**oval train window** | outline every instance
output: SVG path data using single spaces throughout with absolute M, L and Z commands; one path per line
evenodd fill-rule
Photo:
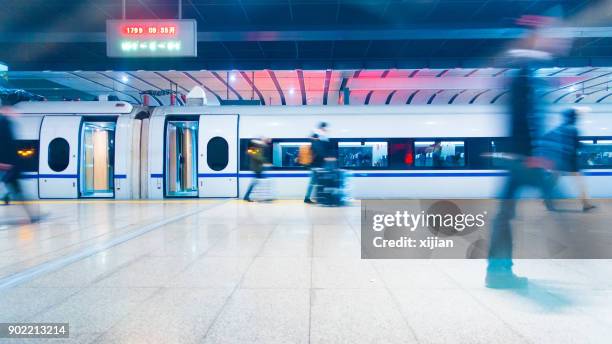
M 61 172 L 65 170 L 68 166 L 70 161 L 70 147 L 68 141 L 63 138 L 55 138 L 49 143 L 48 152 L 48 164 L 51 169 L 56 172 Z
M 217 136 L 210 139 L 207 145 L 207 163 L 210 168 L 215 171 L 220 171 L 226 168 L 228 164 L 229 158 L 229 147 L 228 143 L 224 138 Z

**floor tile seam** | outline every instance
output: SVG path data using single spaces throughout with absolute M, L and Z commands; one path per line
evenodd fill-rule
M 485 304 L 480 301 L 476 296 L 469 292 L 469 289 L 464 286 L 455 278 L 451 275 L 445 270 L 439 266 L 437 266 L 438 271 L 439 271 L 455 284 L 459 288 L 456 290 L 462 290 L 473 299 L 491 315 L 501 321 L 503 325 L 520 338 L 526 341 L 527 344 L 531 342 L 521 333 L 498 315 L 494 310 L 490 308 L 485 306 Z M 484 280 L 483 283 L 484 286 Z
M 207 328 L 204 334 L 198 342 L 203 342 L 208 336 L 210 332 L 215 325 L 235 294 L 240 288 L 243 282 L 245 277 L 250 269 L 253 265 L 258 255 L 263 249 L 266 243 L 269 240 L 274 230 L 273 228 L 268 234 L 266 238 L 262 243 L 256 255 L 252 256 L 248 265 L 245 269 L 240 278 L 234 287 L 231 292 L 227 297 L 217 313 Z
M 375 273 L 377 277 L 381 282 L 386 293 L 390 298 L 392 302 L 394 308 L 400 315 L 404 323 L 405 323 L 417 344 L 421 343 L 421 342 L 414 327 L 411 324 L 409 320 L 404 313 L 399 302 L 399 301 L 395 295 L 392 291 L 388 286 L 385 280 L 383 279 L 381 274 L 377 267 L 370 260 L 366 260 Z
M 140 309 L 139 307 L 152 299 L 158 295 L 162 294 L 166 289 L 162 287 L 154 287 L 148 288 L 144 287 L 147 289 L 155 289 L 151 294 L 131 307 L 131 309 L 114 321 L 112 323 L 107 330 L 101 332 L 92 343 L 96 343 L 104 337 L 107 333 L 112 332 L 112 330 L 121 324 L 121 322 L 134 314 Z M 121 288 L 124 289 L 144 289 L 139 287 L 133 288 L 127 287 L 129 288 Z
M 491 315 L 496 318 L 507 328 L 514 334 L 521 339 L 525 342 L 523 343 L 536 344 L 528 338 L 516 328 L 505 320 L 503 317 L 481 300 L 472 292 L 477 289 L 471 289 L 463 288 L 466 292 L 471 298 Z M 500 291 L 501 294 L 505 291 Z
M 124 234 L 109 241 L 91 246 L 73 254 L 57 258 L 53 260 L 39 264 L 35 266 L 4 277 L 0 277 L 0 290 L 12 286 L 18 285 L 37 277 L 38 275 L 48 273 L 60 269 L 73 263 L 120 245 L 160 228 L 167 224 L 186 218 L 223 204 L 224 203 L 215 203 L 208 207 L 202 208 L 198 207 L 194 210 L 174 216 L 169 219 L 147 224 L 138 229 Z
M 175 277 L 183 273 L 193 266 L 193 265 L 201 259 L 204 259 L 210 256 L 207 256 L 207 254 L 214 246 L 220 242 L 224 238 L 216 238 L 212 244 L 205 250 L 201 253 L 196 256 L 192 261 L 188 263 L 180 270 L 171 277 Z M 236 227 L 228 232 L 228 234 L 238 229 Z M 150 253 L 146 255 L 150 257 L 151 257 Z M 170 282 L 171 278 L 168 278 L 168 282 Z
M 98 241 L 104 237 L 104 236 L 108 236 L 118 232 L 124 232 L 128 233 L 127 227 L 134 227 L 138 226 L 138 223 L 131 223 L 126 225 L 125 225 L 108 232 L 100 234 L 82 241 L 48 252 L 27 259 L 10 265 L 8 267 L 39 258 L 42 258 L 46 256 L 66 250 L 73 249 L 75 246 L 78 251 L 78 246 L 82 246 L 91 245 L 93 242 Z M 82 230 L 84 228 L 80 228 L 69 231 L 69 233 L 65 233 L 62 235 L 67 235 L 74 232 Z M 0 252 L 0 255 L 5 252 L 12 251 L 16 249 L 14 248 L 9 250 Z M 32 244 L 28 246 L 30 246 L 40 243 L 38 242 Z M 157 222 L 162 221 L 162 219 L 157 219 Z M 155 223 L 156 222 L 152 222 L 148 224 Z M 47 240 L 41 241 L 43 242 Z
M 38 259 L 44 259 L 45 257 L 59 253 L 60 255 L 49 259 L 56 259 L 59 257 L 61 257 L 61 252 L 67 250 L 74 249 L 75 245 L 76 247 L 75 252 L 79 250 L 78 246 L 82 246 L 91 245 L 91 241 L 99 240 L 101 236 L 104 236 L 111 233 L 105 233 L 107 234 L 102 234 L 93 238 L 77 243 L 62 247 L 62 248 L 55 250 L 36 256 L 14 263 L 13 263 L 5 268 L 2 268 L 2 270 L 9 268 L 16 265 L 20 265 L 20 264 Z M 39 264 L 44 264 L 44 261 L 41 263 Z
M 314 253 L 314 225 L 311 224 L 310 227 L 310 278 L 309 301 L 309 313 L 308 336 L 308 343 L 310 344 L 312 341 L 312 311 L 314 294 L 313 283 Z

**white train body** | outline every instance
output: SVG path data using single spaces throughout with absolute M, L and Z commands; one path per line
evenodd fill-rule
M 485 164 L 471 153 L 475 144 L 488 144 L 507 135 L 507 116 L 503 107 L 474 105 L 376 106 L 285 106 L 281 107 L 237 106 L 159 107 L 152 109 L 149 119 L 145 110 L 125 103 L 121 107 L 113 103 L 51 103 L 19 104 L 10 110 L 21 115 L 16 116 L 18 139 L 23 140 L 39 140 L 40 146 L 38 172 L 26 172 L 25 181 L 29 197 L 52 198 L 71 198 L 88 197 L 79 192 L 83 170 L 78 167 L 83 149 L 79 140 L 82 123 L 88 119 L 98 120 L 105 116 L 116 117 L 114 176 L 114 192 L 99 197 L 158 199 L 180 197 L 242 197 L 254 175 L 248 168 L 244 155 L 246 141 L 263 136 L 274 140 L 272 159 L 276 167 L 266 172 L 274 187 L 275 196 L 279 198 L 300 198 L 304 196 L 309 178 L 309 170 L 297 167 L 283 167 L 283 154 L 290 156 L 294 151 L 283 151 L 282 145 L 295 146 L 305 143 L 317 124 L 325 120 L 329 125 L 329 136 L 348 152 L 359 151 L 355 144 L 374 145 L 383 152 L 376 164 L 370 155 L 369 167 L 350 167 L 351 195 L 356 198 L 481 198 L 496 197 L 505 171 Z M 594 150 L 607 159 L 612 152 L 600 152 L 612 136 L 612 119 L 608 113 L 611 107 L 597 104 L 579 122 L 580 135 L 594 144 L 601 143 Z M 48 143 L 55 137 L 67 137 L 71 147 L 71 164 L 66 172 L 57 173 L 49 169 L 45 153 Z M 590 191 L 593 197 L 612 197 L 612 167 L 604 163 L 585 170 Z M 417 156 L 418 147 L 433 143 L 437 138 L 454 145 L 455 155 L 446 157 L 458 165 L 435 168 L 428 164 L 431 157 L 424 153 Z M 413 161 L 397 169 L 390 161 L 392 147 L 410 147 Z M 562 180 L 569 197 L 574 195 L 572 183 Z M 550 129 L 560 121 L 557 115 L 551 117 L 547 124 Z M 550 113 L 557 113 L 564 108 L 552 107 Z M 39 107 L 36 114 L 31 107 Z
M 140 138 L 143 119 L 147 121 L 148 113 L 147 109 L 124 102 L 23 102 L 11 107 L 3 107 L 2 112 L 11 116 L 17 142 L 25 143 L 24 152 L 33 151 L 36 161 L 32 161 L 22 174 L 22 184 L 25 190 L 26 197 L 46 199 L 102 198 L 130 199 L 140 198 Z M 98 134 L 105 130 L 92 129 L 92 137 L 99 142 L 85 142 L 85 128 L 87 124 L 112 123 L 112 134 L 105 133 Z M 67 148 L 59 152 L 54 151 L 50 143 L 54 141 Z M 86 145 L 93 149 L 89 151 L 97 155 L 84 154 Z M 98 186 L 102 182 L 108 185 L 108 189 L 102 190 Z M 63 153 L 58 162 L 53 159 L 59 153 Z M 103 156 L 107 161 L 92 161 Z M 103 134 L 106 142 L 99 141 Z

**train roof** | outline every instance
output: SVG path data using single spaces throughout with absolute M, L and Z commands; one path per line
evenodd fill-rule
M 362 115 L 372 115 L 376 114 L 381 115 L 406 114 L 438 114 L 443 113 L 454 114 L 481 113 L 502 112 L 503 108 L 499 106 L 464 106 L 442 105 L 421 105 L 406 106 L 380 105 L 330 106 L 317 105 L 295 106 L 233 106 L 170 106 L 156 107 L 153 111 L 152 116 L 177 115 L 200 114 L 229 114 L 252 115 L 283 115 L 287 116 L 298 115 L 345 115 L 349 116 Z
M 122 101 L 45 101 L 43 102 L 21 102 L 11 106 L 4 107 L 5 111 L 9 111 L 21 114 L 99 114 L 103 115 L 116 114 L 127 114 L 132 112 L 135 107 L 130 103 Z
M 286 116 L 301 115 L 345 115 L 349 116 L 362 115 L 407 115 L 474 114 L 507 114 L 507 107 L 502 105 L 450 105 L 367 105 L 333 106 L 313 106 L 309 105 L 305 106 L 163 106 L 154 108 L 152 116 L 176 115 L 223 114 L 257 115 L 282 115 Z M 596 104 L 585 107 L 596 113 L 611 113 L 612 109 L 611 105 Z M 572 107 L 565 104 L 560 106 L 555 104 L 547 107 L 549 112 L 556 113 Z

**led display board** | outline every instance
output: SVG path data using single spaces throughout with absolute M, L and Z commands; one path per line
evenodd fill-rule
M 107 20 L 106 25 L 107 57 L 113 57 L 197 57 L 197 26 L 195 20 L 188 19 L 186 20 Z

